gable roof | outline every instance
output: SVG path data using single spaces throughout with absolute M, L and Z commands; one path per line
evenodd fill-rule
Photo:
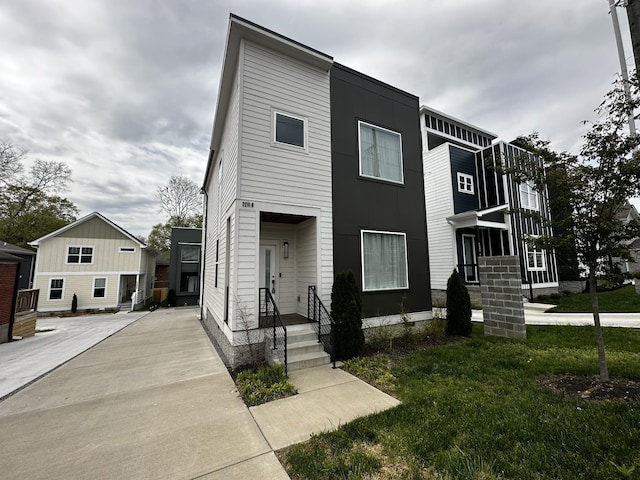
M 38 247 L 41 242 L 47 240 L 86 222 L 94 218 L 98 218 L 131 240 L 137 243 L 141 248 L 145 248 L 148 246 L 139 240 L 134 236 L 113 222 L 97 212 L 93 212 L 81 218 L 72 223 L 65 226 L 29 243 L 30 246 Z
M 20 255 L 36 255 L 36 252 L 16 245 L 11 244 L 7 242 L 0 240 L 0 252 L 4 252 L 9 254 Z

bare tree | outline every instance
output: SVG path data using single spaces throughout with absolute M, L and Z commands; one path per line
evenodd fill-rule
M 158 187 L 157 194 L 161 204 L 161 208 L 174 222 L 174 226 L 180 226 L 188 224 L 188 218 L 201 214 L 202 204 L 202 200 L 200 197 L 200 190 L 196 184 L 188 178 L 183 176 L 172 176 L 168 184 L 164 186 Z

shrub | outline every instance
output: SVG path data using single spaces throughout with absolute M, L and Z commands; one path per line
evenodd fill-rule
M 434 309 L 433 313 L 433 317 L 431 321 L 427 323 L 425 323 L 421 330 L 420 334 L 424 339 L 439 340 L 445 336 L 446 323 L 439 310 Z
M 290 396 L 297 393 L 294 385 L 289 382 L 283 366 L 281 365 L 266 365 L 254 370 L 247 370 L 240 373 L 236 379 L 236 385 L 239 393 L 247 406 L 259 405 L 266 402 Z
M 469 336 L 472 328 L 471 317 L 471 303 L 467 288 L 462 281 L 456 269 L 454 269 L 452 274 L 449 278 L 447 284 L 447 310 L 446 321 L 447 319 L 446 331 L 447 335 L 460 335 Z
M 168 292 L 166 302 L 167 300 L 167 307 L 171 307 L 176 305 L 176 293 L 174 289 L 170 289 Z
M 71 310 L 73 314 L 77 312 L 78 305 L 78 301 L 77 296 L 74 292 L 74 294 L 72 298 Z
M 364 334 L 362 330 L 362 302 L 361 295 L 352 271 L 338 273 L 333 284 L 331 296 L 331 310 L 332 316 L 335 321 L 333 339 L 334 355 L 336 359 L 350 359 L 361 354 L 364 344 Z

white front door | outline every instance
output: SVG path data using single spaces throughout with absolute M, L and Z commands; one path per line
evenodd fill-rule
M 260 256 L 259 279 L 259 288 L 268 288 L 276 304 L 278 303 L 279 287 L 278 282 L 277 265 L 276 263 L 278 250 L 276 245 L 260 245 Z

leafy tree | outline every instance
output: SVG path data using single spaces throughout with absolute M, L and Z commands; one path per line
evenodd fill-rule
M 364 344 L 364 334 L 362 330 L 362 298 L 354 276 L 351 271 L 337 273 L 331 295 L 331 315 L 335 322 L 333 339 L 334 357 L 338 359 L 348 359 L 358 356 L 362 351 Z
M 446 308 L 447 312 L 446 317 L 446 335 L 460 335 L 467 336 L 471 335 L 472 325 L 471 319 L 472 313 L 470 297 L 468 291 L 456 269 L 454 269 L 447 282 L 446 297 Z
M 70 179 L 71 171 L 64 162 L 36 160 L 26 173 L 23 163 L 26 156 L 26 152 L 10 143 L 0 141 L 0 239 L 22 246 L 75 220 L 78 210 L 72 202 L 54 194 L 65 190 Z
M 202 200 L 200 196 L 200 190 L 196 184 L 188 178 L 183 176 L 172 176 L 168 184 L 164 186 L 158 187 L 157 193 L 162 209 L 176 226 L 187 226 L 189 219 L 198 215 L 202 215 Z
M 153 226 L 146 243 L 147 243 L 150 248 L 158 252 L 165 252 L 170 250 L 171 242 L 171 229 L 174 227 L 186 227 L 201 228 L 202 226 L 203 219 L 202 215 L 194 215 L 183 219 L 177 218 L 170 218 L 168 222 L 164 223 L 159 223 Z
M 627 199 L 640 195 L 640 152 L 636 151 L 640 143 L 640 136 L 626 134 L 627 111 L 637 108 L 640 98 L 640 90 L 637 77 L 633 76 L 629 83 L 631 98 L 625 96 L 623 80 L 618 80 L 596 111 L 601 115 L 601 119 L 593 124 L 584 137 L 584 141 L 578 155 L 552 152 L 548 147 L 549 142 L 540 140 L 536 134 L 525 137 L 531 150 L 543 156 L 547 172 L 552 172 L 546 176 L 540 171 L 528 173 L 529 178 L 534 181 L 539 192 L 543 192 L 546 187 L 559 193 L 559 201 L 564 202 L 571 214 L 553 218 L 554 235 L 540 237 L 534 242 L 542 248 L 574 247 L 579 261 L 585 266 L 587 272 L 596 339 L 600 377 L 604 380 L 609 378 L 603 335 L 600 320 L 596 285 L 598 268 L 603 258 L 613 257 L 630 258 L 630 253 L 627 248 L 628 241 L 640 236 L 640 222 L 636 221 L 625 224 L 617 217 L 617 213 Z
M 28 241 L 32 241 L 75 221 L 78 211 L 75 205 L 65 198 L 47 195 L 42 192 L 33 193 L 29 192 L 25 193 L 21 187 L 11 187 L 0 190 L 0 239 L 21 246 L 27 246 Z M 26 194 L 30 195 L 28 203 L 24 204 Z

